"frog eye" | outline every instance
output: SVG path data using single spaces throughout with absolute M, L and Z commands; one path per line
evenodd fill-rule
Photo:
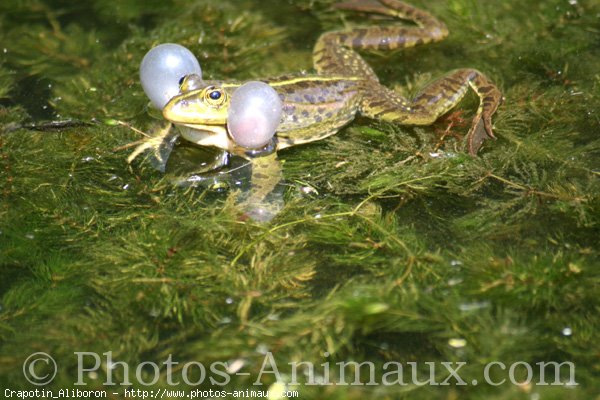
M 180 92 L 183 93 L 194 90 L 200 89 L 203 84 L 202 79 L 199 75 L 195 74 L 191 74 L 184 76 L 180 79 L 179 83 L 180 87 Z
M 205 92 L 204 95 L 206 101 L 209 105 L 217 107 L 221 106 L 227 100 L 227 96 L 225 92 L 218 88 L 212 87 L 208 87 Z

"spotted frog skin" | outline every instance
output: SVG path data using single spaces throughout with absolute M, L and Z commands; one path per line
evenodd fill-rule
M 273 142 L 266 149 L 250 152 L 237 146 L 226 131 L 227 113 L 231 95 L 243 82 L 201 81 L 195 74 L 184 78 L 178 95 L 171 99 L 163 110 L 163 117 L 178 126 L 184 138 L 199 145 L 216 147 L 251 159 L 260 176 L 276 175 L 273 151 L 322 139 L 336 133 L 358 115 L 405 125 L 429 125 L 459 103 L 470 87 L 479 97 L 480 103 L 467 136 L 467 151 L 475 156 L 485 139 L 494 137 L 491 118 L 502 101 L 501 91 L 484 75 L 475 69 L 457 69 L 425 87 L 413 99 L 407 99 L 379 83 L 378 77 L 356 50 L 372 50 L 383 51 L 401 49 L 442 40 L 449 34 L 446 26 L 430 14 L 398 0 L 355 0 L 335 5 L 337 8 L 371 14 L 377 14 L 412 21 L 415 25 L 357 27 L 322 34 L 314 47 L 313 58 L 316 75 L 297 75 L 263 80 L 275 89 L 283 102 L 283 114 Z M 266 184 L 258 190 L 266 190 L 270 184 Z M 252 180 L 261 182 L 260 177 Z

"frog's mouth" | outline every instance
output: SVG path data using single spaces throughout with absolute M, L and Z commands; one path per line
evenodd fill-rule
M 206 104 L 201 95 L 202 90 L 195 90 L 173 97 L 164 107 L 162 111 L 163 117 L 167 120 L 177 124 L 189 126 L 194 128 L 204 126 L 210 127 L 213 126 L 225 126 L 227 119 L 227 107 L 217 107 Z
M 230 151 L 236 147 L 228 131 L 227 124 L 227 117 L 228 107 L 224 106 L 217 107 L 210 105 L 203 101 L 200 93 L 203 89 L 190 91 L 174 97 L 165 105 L 162 112 L 165 119 L 180 127 L 183 137 L 192 142 L 202 146 L 212 146 Z

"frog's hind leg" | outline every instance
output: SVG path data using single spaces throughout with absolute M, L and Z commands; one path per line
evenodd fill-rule
M 355 0 L 337 4 L 336 8 L 362 12 L 380 14 L 414 22 L 417 26 L 383 26 L 359 27 L 325 33 L 318 39 L 313 52 L 314 66 L 319 74 L 329 74 L 359 76 L 366 77 L 378 82 L 377 77 L 373 70 L 355 50 L 392 50 L 412 47 L 416 45 L 439 41 L 448 36 L 448 31 L 444 23 L 438 20 L 430 14 L 398 0 Z
M 460 102 L 470 87 L 476 92 L 480 99 L 480 104 L 467 137 L 468 149 L 470 154 L 475 155 L 486 138 L 495 138 L 493 132 L 491 118 L 502 101 L 502 95 L 498 88 L 482 73 L 473 69 L 459 69 L 436 81 L 427 86 L 411 100 L 404 99 L 393 91 L 382 86 L 375 90 L 370 90 L 364 95 L 360 110 L 362 115 L 372 118 L 398 123 L 412 125 L 429 125 Z
M 412 28 L 412 33 L 417 33 L 424 41 L 409 42 L 407 46 L 405 42 L 395 43 L 397 48 L 406 47 L 433 41 L 440 40 L 447 36 L 448 32 L 445 24 L 429 13 L 413 6 L 398 0 L 349 0 L 347 1 L 334 4 L 334 7 L 338 9 L 355 11 L 382 15 L 411 21 L 417 25 L 418 29 Z M 411 29 L 409 26 L 403 29 Z M 378 42 L 377 46 L 381 45 Z

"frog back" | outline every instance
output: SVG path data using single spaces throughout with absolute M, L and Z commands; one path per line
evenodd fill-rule
M 319 140 L 336 133 L 341 127 L 351 121 L 358 110 L 360 102 L 360 89 L 363 82 L 361 78 L 354 78 L 330 76 L 302 76 L 284 77 L 267 81 L 279 94 L 283 104 L 283 109 L 281 121 L 277 131 L 278 145 L 279 149 Z

